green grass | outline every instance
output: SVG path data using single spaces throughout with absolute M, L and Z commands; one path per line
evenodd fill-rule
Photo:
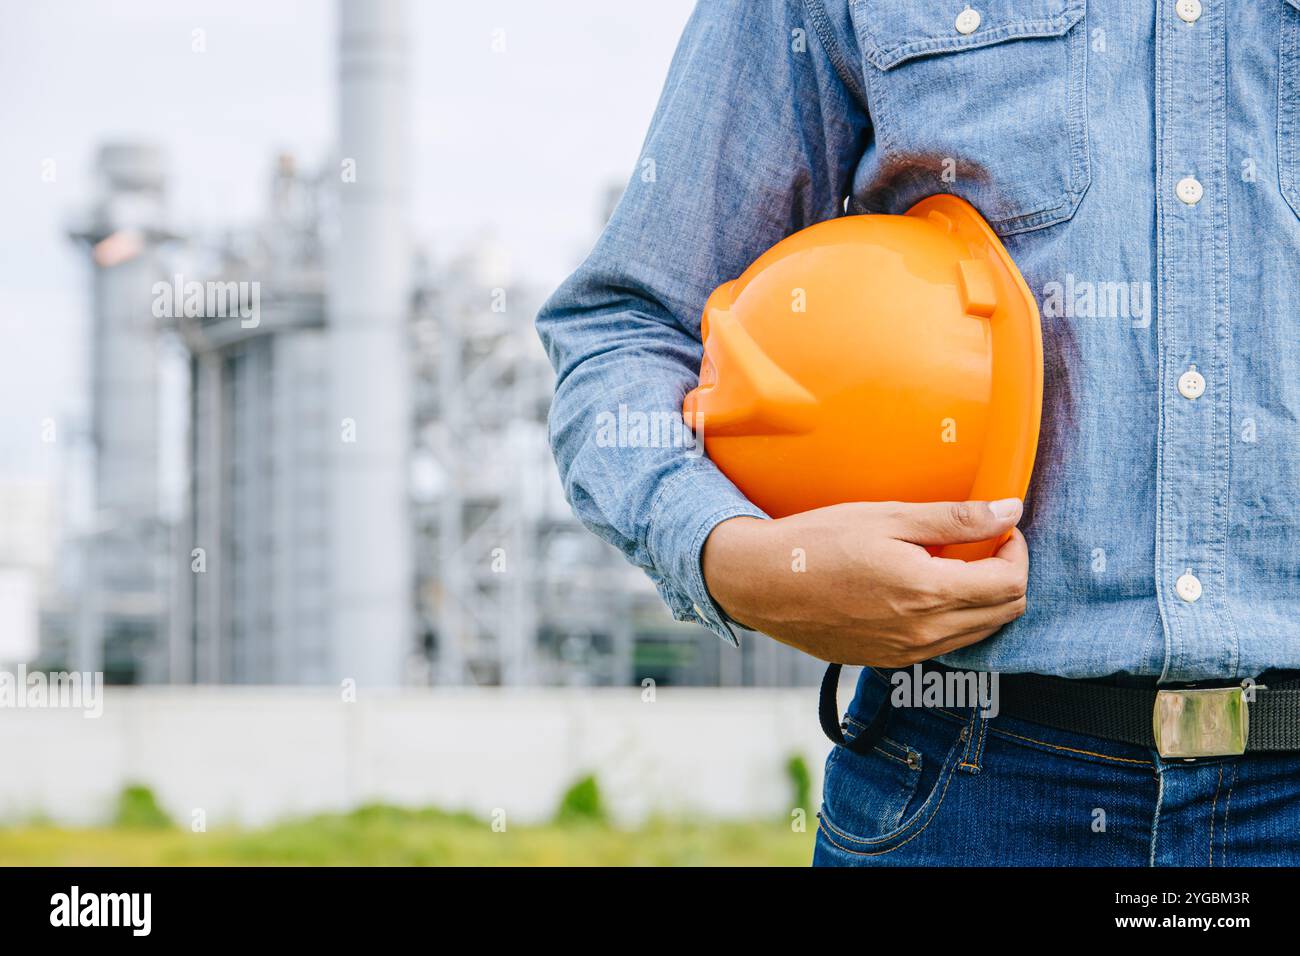
M 0 828 L 0 865 L 136 866 L 141 865 L 586 865 L 605 866 L 778 865 L 807 866 L 812 856 L 814 819 L 805 833 L 792 832 L 789 819 L 743 822 L 656 820 L 636 829 L 621 829 L 597 821 L 528 826 L 510 824 L 504 832 L 494 832 L 490 822 L 462 814 L 376 805 L 343 814 L 324 814 L 256 829 L 221 828 L 198 834 L 151 819 L 150 826 L 117 825 L 98 828 L 70 829 L 39 823 Z

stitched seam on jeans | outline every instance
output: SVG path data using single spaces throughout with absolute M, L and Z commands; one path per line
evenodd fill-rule
M 913 769 L 912 764 L 894 754 L 888 752 L 878 747 L 873 747 L 873 751 L 891 760 L 896 762 L 909 769 Z M 909 748 L 909 753 L 913 752 Z
M 920 750 L 912 748 L 908 745 L 895 740 L 890 736 L 884 735 L 880 737 L 881 743 L 890 743 L 911 757 L 924 757 Z M 901 763 L 910 770 L 920 770 L 920 765 L 915 766 L 905 760 L 896 753 L 892 753 L 878 747 L 871 747 L 882 757 L 887 757 L 891 760 Z M 867 728 L 866 724 L 845 713 L 844 718 L 844 723 L 851 723 L 858 728 L 858 734 L 852 735 L 855 737 Z
M 911 828 L 916 826 L 916 822 L 931 802 L 936 802 L 921 830 L 928 825 L 946 796 L 947 789 L 956 770 L 956 751 L 961 740 L 957 740 L 945 755 L 940 772 L 942 776 L 946 772 L 946 779 L 943 790 L 936 799 L 933 789 L 919 810 L 903 825 L 894 831 L 879 837 L 863 839 L 841 830 L 828 820 L 826 812 L 818 816 L 822 823 L 846 840 L 868 846 L 878 844 L 887 843 L 900 837 Z M 908 841 L 904 840 L 897 847 Z
M 867 856 L 884 855 L 900 848 L 921 834 L 931 824 L 944 800 L 948 789 L 952 781 L 954 774 L 950 773 L 945 783 L 943 791 L 930 816 L 920 828 L 896 845 L 883 850 L 867 851 L 854 850 L 843 846 L 834 840 L 827 828 L 833 828 L 824 814 L 819 819 L 819 825 L 826 834 L 829 841 L 840 849 L 852 854 Z M 844 839 L 856 842 L 862 842 L 840 831 L 836 830 Z
M 1151 766 L 1151 761 L 1134 758 L 1119 757 L 1082 749 L 1058 745 L 1017 734 L 996 728 L 992 728 L 991 732 L 1044 746 L 1056 750 L 1096 757 L 1107 760 L 1129 764 Z
M 970 750 L 973 742 L 974 734 L 974 728 L 977 718 L 976 713 L 973 709 L 971 717 L 967 719 L 967 723 L 963 729 L 963 734 L 965 738 L 966 747 L 959 765 L 961 767 L 968 767 L 972 766 L 969 762 Z
M 964 724 L 967 719 L 949 711 L 939 708 L 922 707 L 921 710 L 927 713 L 933 713 L 942 714 Z M 860 728 L 865 729 L 868 725 L 846 713 L 844 719 Z M 885 735 L 884 739 L 887 739 L 898 745 L 901 749 L 905 749 L 905 745 Z
M 920 753 L 913 748 L 883 734 L 880 741 L 889 743 L 910 756 L 922 757 Z M 919 768 L 896 754 L 887 751 L 878 746 L 873 746 L 874 751 L 899 763 L 914 771 Z M 858 733 L 867 729 L 867 725 L 845 713 L 844 719 L 846 723 L 854 725 L 859 728 Z M 857 733 L 852 736 L 856 737 Z
M 981 733 L 985 730 L 986 722 L 981 721 L 977 710 L 973 709 L 969 724 L 967 725 L 968 741 L 966 753 L 960 766 L 977 772 L 980 768 L 979 761 L 979 753 L 982 749 L 983 738 Z M 971 743 L 976 745 L 976 754 L 974 762 L 969 761 Z
M 912 765 L 898 755 L 885 750 L 879 746 L 873 745 L 873 751 L 878 753 L 907 767 L 913 769 Z M 850 741 L 858 736 L 861 731 L 867 729 L 867 725 L 845 713 L 844 719 L 845 723 L 854 725 L 860 729 L 851 736 L 846 733 L 846 741 Z M 910 755 L 916 753 L 911 747 L 882 734 L 881 742 L 887 742 Z
M 1229 784 L 1228 792 L 1225 803 L 1225 813 L 1223 829 L 1223 845 L 1221 857 L 1223 866 L 1227 866 L 1228 838 L 1228 827 L 1231 797 L 1237 774 L 1237 768 L 1234 764 L 1232 768 L 1232 775 Z
M 1215 814 L 1217 810 L 1217 802 L 1222 788 L 1223 772 L 1223 766 L 1221 763 L 1218 768 L 1218 780 L 1214 797 L 1211 808 L 1210 819 L 1209 850 L 1209 866 L 1214 867 L 1214 846 Z
M 1153 815 L 1149 860 L 1149 866 L 1154 867 L 1156 863 L 1156 855 L 1158 839 L 1158 831 L 1163 799 L 1163 772 L 1157 767 L 1156 774 L 1157 788 L 1156 803 Z
M 959 723 L 965 723 L 968 718 L 962 716 L 954 712 L 942 707 L 921 707 L 924 712 L 940 714 L 945 716 Z M 889 677 L 878 667 L 872 665 L 868 665 L 869 669 L 884 681 L 887 686 L 891 683 Z

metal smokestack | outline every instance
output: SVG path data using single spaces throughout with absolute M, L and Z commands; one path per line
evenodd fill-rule
M 361 688 L 400 684 L 404 665 L 413 648 L 411 524 L 407 465 L 411 440 L 410 361 L 408 346 L 411 250 L 405 215 L 409 145 L 407 90 L 408 68 L 405 0 L 339 0 L 339 231 L 330 270 L 328 306 L 332 403 L 331 575 L 333 646 L 338 679 L 354 678 Z
M 151 311 L 152 286 L 162 275 L 156 252 L 164 215 L 164 162 L 160 150 L 144 144 L 111 144 L 100 148 L 97 165 L 101 191 L 100 202 L 80 236 L 90 244 L 94 266 L 93 397 L 93 431 L 96 450 L 96 507 L 107 520 L 126 523 L 155 520 L 158 515 L 158 323 Z
M 89 211 L 77 218 L 70 235 L 89 248 L 94 269 L 91 356 L 94 468 L 94 523 L 82 545 L 83 570 L 77 637 L 69 659 L 74 670 L 108 670 L 112 680 L 142 680 L 144 660 L 125 661 L 124 655 L 149 655 L 157 651 L 166 608 L 158 556 L 166 540 L 160 537 L 159 464 L 160 460 L 158 319 L 152 313 L 153 284 L 165 276 L 159 246 L 171 237 L 165 225 L 165 160 L 162 151 L 149 144 L 124 142 L 104 145 L 97 156 L 98 195 Z M 114 643 L 116 659 L 107 661 L 106 647 Z

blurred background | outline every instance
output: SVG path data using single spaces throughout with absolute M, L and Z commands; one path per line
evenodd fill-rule
M 683 826 L 682 860 L 701 863 L 712 820 L 747 821 L 801 863 L 811 838 L 790 821 L 816 797 L 808 769 L 826 753 L 814 717 L 817 663 L 759 636 L 733 650 L 699 627 L 673 622 L 643 575 L 571 518 L 550 458 L 545 425 L 553 374 L 531 326 L 538 305 L 590 248 L 631 171 L 690 3 L 612 4 L 591 0 L 474 3 L 329 0 L 2 3 L 0 191 L 0 330 L 0 669 L 104 675 L 104 715 L 7 705 L 0 747 L 12 772 L 0 784 L 0 861 L 75 862 L 97 844 L 67 829 L 155 820 L 163 832 L 285 827 L 297 815 L 336 814 L 307 834 L 350 820 L 416 834 L 429 812 L 478 837 L 498 814 L 544 828 L 559 816 L 629 830 Z M 454 862 L 531 862 L 502 841 Z M 597 861 L 573 835 L 542 856 L 550 862 Z M 401 860 L 430 863 L 427 831 Z M 179 860 L 198 849 L 155 836 Z M 736 846 L 764 845 L 744 827 Z

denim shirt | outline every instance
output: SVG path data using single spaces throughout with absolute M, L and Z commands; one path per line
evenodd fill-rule
M 762 515 L 697 449 L 654 426 L 657 414 L 674 414 L 699 373 L 699 317 L 708 294 L 787 234 L 818 221 L 848 213 L 901 213 L 926 195 L 949 191 L 970 200 L 1000 235 L 1041 305 L 1044 346 L 1044 410 L 1037 461 L 1021 525 L 1030 547 L 1028 611 L 996 635 L 942 659 L 953 666 L 1087 677 L 1127 672 L 1171 681 L 1254 676 L 1271 667 L 1300 668 L 1300 59 L 1300 1 L 970 0 L 939 3 L 887 0 L 704 0 L 686 27 L 630 184 L 592 254 L 544 305 L 536 324 L 558 374 L 550 434 L 567 495 L 580 519 L 647 571 L 677 619 L 700 621 L 727 640 L 736 640 L 701 579 L 700 551 L 711 528 L 732 515 Z

